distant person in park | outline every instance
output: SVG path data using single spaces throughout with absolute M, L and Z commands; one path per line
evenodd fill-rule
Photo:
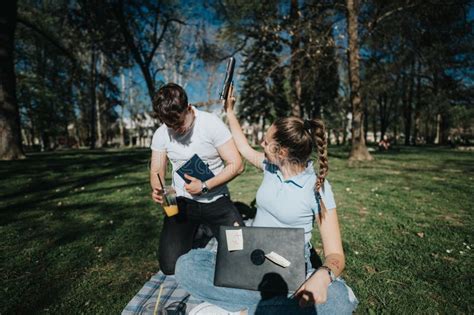
M 258 152 L 250 146 L 233 111 L 235 99 L 231 89 L 225 106 L 231 131 L 238 149 L 245 159 L 263 171 L 263 180 L 256 194 L 257 212 L 252 226 L 304 228 L 305 234 L 305 255 L 307 266 L 307 280 L 297 292 L 294 298 L 281 296 L 263 300 L 260 292 L 240 289 L 217 287 L 213 285 L 216 254 L 210 250 L 202 249 L 192 250 L 178 260 L 176 267 L 176 278 L 179 284 L 193 296 L 206 302 L 195 308 L 214 314 L 255 314 L 315 314 L 352 314 L 358 303 L 352 291 L 340 277 L 345 265 L 345 261 L 335 202 L 330 183 L 325 179 L 328 171 L 327 144 L 324 124 L 320 119 L 306 120 L 295 117 L 280 118 L 275 121 L 267 131 L 261 144 L 264 152 Z M 314 220 L 319 226 L 325 257 L 323 266 L 313 270 L 310 259 L 311 239 Z M 318 155 L 318 173 L 316 175 L 311 157 L 315 150 Z M 201 314 L 198 310 L 190 313 Z
M 380 140 L 378 144 L 379 148 L 379 150 L 384 151 L 388 151 L 390 147 L 390 142 L 386 134 L 385 136 L 384 134 L 383 139 Z
M 182 87 L 176 84 L 170 83 L 160 88 L 153 100 L 153 107 L 154 111 L 163 124 L 155 132 L 152 139 L 151 150 L 150 182 L 152 189 L 152 199 L 159 204 L 163 204 L 163 191 L 157 173 L 164 182 L 166 173 L 168 158 L 172 165 L 172 182 L 177 194 L 179 213 L 171 217 L 165 216 L 160 238 L 159 253 L 160 268 L 164 274 L 169 275 L 174 274 L 176 260 L 192 248 L 194 237 L 198 227 L 203 223 L 208 225 L 216 236 L 219 225 L 243 225 L 241 216 L 229 197 L 229 191 L 226 184 L 243 171 L 242 159 L 236 147 L 231 134 L 226 125 L 215 115 L 201 111 L 190 105 L 186 93 Z M 186 175 L 190 183 L 186 183 L 176 172 L 178 168 L 190 159 L 196 153 L 216 176 L 204 182 L 190 176 Z

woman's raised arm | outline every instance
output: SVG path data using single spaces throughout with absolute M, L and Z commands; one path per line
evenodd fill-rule
M 253 165 L 261 169 L 263 164 L 264 157 L 264 153 L 257 151 L 250 146 L 243 132 L 239 122 L 234 112 L 235 98 L 233 94 L 234 90 L 233 85 L 231 85 L 229 91 L 227 99 L 225 103 L 225 109 L 227 116 L 230 129 L 234 139 L 234 141 L 241 155 Z

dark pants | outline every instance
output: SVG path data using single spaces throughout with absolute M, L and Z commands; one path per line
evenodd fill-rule
M 244 224 L 238 211 L 228 196 L 224 196 L 211 203 L 200 203 L 193 200 L 178 196 L 177 200 L 179 211 L 177 215 L 170 217 L 165 217 L 160 238 L 159 253 L 159 261 L 162 272 L 167 275 L 174 275 L 176 261 L 182 255 L 188 252 L 192 247 L 195 233 L 200 224 L 205 224 L 210 227 L 214 235 L 218 238 L 219 225 L 234 226 L 236 221 L 239 225 L 243 226 Z

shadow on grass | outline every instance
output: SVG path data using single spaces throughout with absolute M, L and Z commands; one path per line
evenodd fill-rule
M 3 288 L 1 296 L 3 302 L 0 308 L 0 313 L 35 313 L 47 309 L 79 309 L 88 301 L 93 301 L 100 292 L 83 292 L 82 284 L 90 282 L 92 270 L 106 271 L 109 266 L 116 266 L 121 259 L 146 260 L 156 261 L 154 272 L 158 269 L 156 254 L 162 217 L 159 213 L 155 216 L 149 211 L 156 206 L 149 199 L 148 192 L 142 191 L 143 198 L 122 198 L 117 189 L 124 190 L 147 183 L 146 166 L 149 152 L 132 151 L 122 152 L 77 152 L 68 152 L 33 154 L 26 160 L 0 163 L 0 171 L 2 192 L 0 210 L 2 257 L 1 269 L 7 271 L 2 278 Z M 150 272 L 145 270 L 123 270 L 116 277 L 122 277 L 128 273 L 133 274 Z M 110 181 L 119 175 L 124 175 L 123 183 L 110 186 Z M 134 174 L 143 172 L 144 181 L 126 180 Z M 56 200 L 68 197 L 68 204 L 56 205 Z M 105 201 L 100 197 L 115 193 L 115 198 Z M 70 306 L 61 305 L 73 295 Z M 119 304 L 113 312 L 118 313 L 123 306 Z M 126 296 L 130 295 L 129 288 L 123 288 Z M 99 282 L 92 286 L 108 286 Z
M 4 285 L 11 290 L 24 292 L 18 297 L 10 297 L 10 302 L 20 298 L 16 303 L 7 303 L 6 313 L 32 313 L 45 308 L 58 302 L 58 298 L 70 295 L 76 290 L 82 281 L 87 281 L 88 275 L 95 266 L 115 264 L 118 258 L 132 256 L 136 257 L 141 255 L 135 252 L 135 248 L 148 248 L 148 255 L 156 252 L 160 227 L 162 223 L 161 218 L 159 220 L 143 209 L 147 207 L 143 203 L 135 205 L 136 209 L 131 209 L 127 204 L 114 203 L 98 204 L 88 203 L 73 207 L 66 207 L 59 212 L 55 212 L 50 218 L 14 224 L 21 237 L 20 243 L 27 247 L 35 243 L 34 253 L 29 265 L 17 266 L 17 273 L 28 273 L 28 281 L 18 281 L 18 277 L 7 278 Z M 91 213 L 98 214 L 98 220 L 84 220 L 80 215 Z M 18 254 L 22 255 L 22 249 L 18 249 Z M 42 240 L 40 244 L 35 244 L 37 240 Z M 90 299 L 88 296 L 79 298 Z M 114 210 L 100 210 L 101 208 Z
M 123 153 L 99 152 L 85 153 L 81 151 L 73 153 L 61 152 L 56 156 L 51 153 L 39 154 L 27 160 L 0 163 L 0 178 L 12 179 L 20 174 L 28 178 L 23 178 L 23 184 L 18 187 L 12 187 L 11 180 L 6 180 L 1 182 L 3 204 L 0 208 L 1 217 L 0 222 L 2 225 L 12 219 L 12 214 L 17 214 L 35 207 L 44 202 L 71 196 L 71 192 L 86 193 L 110 192 L 114 189 L 125 189 L 141 183 L 135 181 L 122 185 L 90 189 L 90 185 L 105 183 L 117 176 L 135 171 L 141 167 L 145 171 L 148 156 L 141 152 L 129 152 Z M 81 191 L 83 187 L 87 187 L 88 191 Z M 70 158 L 75 158 L 72 164 Z M 29 171 L 25 175 L 25 170 Z

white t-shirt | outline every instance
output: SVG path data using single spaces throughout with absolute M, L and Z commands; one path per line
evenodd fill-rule
M 196 153 L 209 167 L 212 172 L 217 175 L 223 170 L 225 166 L 217 150 L 218 147 L 224 144 L 232 138 L 232 136 L 226 125 L 216 115 L 198 110 L 194 107 L 195 120 L 193 126 L 186 134 L 182 135 L 176 133 L 164 124 L 157 129 L 154 134 L 152 140 L 151 149 L 155 151 L 166 151 L 172 166 L 173 175 L 172 180 L 178 196 L 183 196 L 200 202 L 207 203 L 212 202 L 225 195 L 230 195 L 226 185 L 218 186 L 201 196 L 194 196 L 188 193 L 184 188 L 185 182 L 176 171 Z

